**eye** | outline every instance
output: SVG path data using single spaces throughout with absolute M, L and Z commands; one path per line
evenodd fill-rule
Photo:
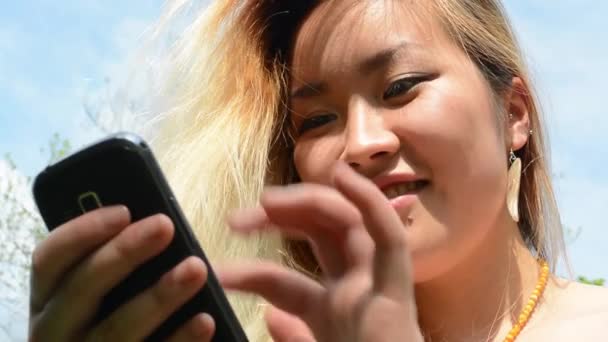
M 383 95 L 383 100 L 388 100 L 395 97 L 402 95 L 410 91 L 414 87 L 418 84 L 427 79 L 427 76 L 409 76 L 411 77 L 406 77 L 398 80 L 390 84 L 388 88 Z
M 317 128 L 326 124 L 336 119 L 338 115 L 334 114 L 327 113 L 327 114 L 316 115 L 303 120 L 298 130 L 298 134 L 302 134 L 309 130 Z

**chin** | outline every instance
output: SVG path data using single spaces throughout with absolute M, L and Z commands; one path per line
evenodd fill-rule
M 417 222 L 414 220 L 411 225 L 407 225 L 407 237 L 412 266 L 413 278 L 415 283 L 420 283 L 429 281 L 448 271 L 455 263 L 459 259 L 455 250 L 454 242 L 450 237 L 447 228 L 436 223 L 427 224 L 422 222 Z

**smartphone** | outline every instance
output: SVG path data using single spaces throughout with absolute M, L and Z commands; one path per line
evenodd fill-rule
M 94 319 L 98 323 L 128 300 L 157 282 L 161 276 L 189 256 L 198 256 L 204 261 L 208 269 L 207 284 L 189 301 L 180 308 L 145 340 L 152 341 L 164 340 L 197 313 L 207 312 L 215 319 L 216 329 L 213 341 L 248 341 L 246 336 L 219 283 L 206 256 L 198 243 L 169 186 L 151 150 L 142 138 L 130 133 L 118 133 L 79 151 L 45 169 L 36 177 L 33 188 L 35 201 L 45 223 L 50 230 L 84 213 L 101 207 L 122 204 L 129 208 L 133 222 L 161 212 L 171 218 L 175 228 L 174 239 L 164 251 L 141 266 L 105 295 Z

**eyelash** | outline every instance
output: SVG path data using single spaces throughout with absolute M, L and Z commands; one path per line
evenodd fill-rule
M 405 94 L 418 84 L 427 79 L 427 77 L 419 75 L 420 76 L 410 76 L 399 79 L 390 84 L 387 90 L 383 93 L 382 97 L 384 101 Z M 300 135 L 309 130 L 317 128 L 338 118 L 336 114 L 327 113 L 327 114 L 316 115 L 302 121 L 298 131 Z
M 383 93 L 383 100 L 387 100 L 401 95 L 410 91 L 414 87 L 418 84 L 425 80 L 428 77 L 419 75 L 420 76 L 412 76 L 401 78 L 390 84 L 388 89 Z
M 326 113 L 328 114 L 317 115 L 303 120 L 298 130 L 299 134 L 302 134 L 307 131 L 321 126 L 337 118 L 336 114 Z

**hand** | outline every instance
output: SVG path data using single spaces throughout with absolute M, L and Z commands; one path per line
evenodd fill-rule
M 423 340 L 417 322 L 417 313 L 413 293 L 410 259 L 406 241 L 406 228 L 384 195 L 373 183 L 357 174 L 348 166 L 341 164 L 335 168 L 335 188 L 311 184 L 301 184 L 268 190 L 262 197 L 260 206 L 242 211 L 232 216 L 229 222 L 234 230 L 245 233 L 273 227 L 285 234 L 303 236 L 309 240 L 323 273 L 323 284 L 295 271 L 273 263 L 261 262 L 226 266 L 218 272 L 224 287 L 261 295 L 272 305 L 266 317 L 270 333 L 276 341 L 363 341 L 367 342 L 390 341 L 408 341 L 417 342 Z
M 32 257 L 29 335 L 29 341 L 80 341 L 101 340 L 106 341 L 141 340 L 151 333 L 171 314 L 199 290 L 206 280 L 206 268 L 201 260 L 193 257 L 186 259 L 162 277 L 155 285 L 139 294 L 96 325 L 92 325 L 92 319 L 104 295 L 141 264 L 166 248 L 172 239 L 174 228 L 169 218 L 163 215 L 156 215 L 131 224 L 128 210 L 122 206 L 99 209 L 76 218 L 53 230 L 46 239 L 37 246 Z M 214 328 L 213 320 L 207 315 L 201 314 L 193 318 L 175 333 L 173 340 L 184 340 L 210 341 Z

